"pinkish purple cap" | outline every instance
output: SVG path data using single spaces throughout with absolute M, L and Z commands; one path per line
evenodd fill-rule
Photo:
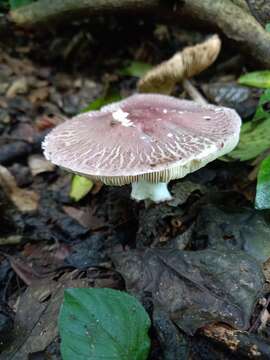
M 237 144 L 239 139 L 241 120 L 235 111 L 231 109 L 212 105 L 203 106 L 191 101 L 182 100 L 168 96 L 153 94 L 139 94 L 104 107 L 99 111 L 94 111 L 81 114 L 57 126 L 46 137 L 43 144 L 45 157 L 53 163 L 81 175 L 91 178 L 100 180 L 109 185 L 121 185 L 142 180 L 155 183 L 160 182 L 165 182 L 182 177 L 204 166 L 213 160 L 231 151 Z

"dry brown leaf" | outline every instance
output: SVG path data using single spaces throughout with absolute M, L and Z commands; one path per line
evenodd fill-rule
M 63 209 L 67 215 L 76 220 L 81 225 L 86 228 L 90 229 L 93 231 L 106 227 L 107 223 L 106 221 L 107 220 L 102 217 L 98 217 L 96 214 L 96 209 L 91 207 L 77 209 L 77 208 L 69 206 L 63 206 Z
M 55 114 L 52 116 L 42 115 L 41 117 L 37 118 L 36 123 L 35 121 L 36 128 L 40 131 L 47 129 L 53 128 L 55 126 L 65 121 L 66 119 L 65 117 L 59 114 Z
M 28 157 L 28 165 L 30 169 L 32 175 L 35 176 L 42 173 L 46 172 L 50 172 L 54 171 L 55 167 L 54 164 L 53 164 L 44 158 L 45 157 L 39 154 L 33 154 Z
M 30 60 L 26 58 L 22 59 L 18 59 L 11 56 L 5 53 L 1 53 L 1 61 L 2 63 L 6 63 L 12 71 L 12 73 L 13 73 L 19 76 L 25 75 L 29 75 L 34 73 L 35 69 L 33 64 Z
M 16 181 L 12 174 L 5 167 L 0 165 L 0 184 L 7 195 L 18 209 L 22 212 L 28 212 L 37 210 L 39 197 L 34 191 L 22 189 L 17 186 Z
M 53 280 L 49 277 L 46 279 L 40 279 L 33 282 L 20 297 L 18 301 L 18 307 L 16 312 L 14 328 L 14 334 L 11 346 L 2 351 L 0 358 L 7 360 L 23 360 L 36 358 L 36 354 L 43 353 L 50 344 L 56 340 L 58 333 L 57 320 L 61 304 L 63 300 L 64 292 L 64 288 L 82 288 L 89 287 L 89 281 L 82 279 L 77 279 L 78 275 L 77 270 L 70 273 L 64 273 L 57 281 Z
M 140 92 L 151 92 L 169 94 L 171 93 L 176 83 L 181 81 L 186 78 L 190 78 L 198 74 L 207 68 L 216 60 L 221 48 L 221 41 L 218 35 L 213 35 L 211 38 L 197 45 L 184 48 L 184 50 L 176 53 L 173 57 L 150 70 L 138 83 L 138 88 Z
M 21 77 L 21 78 L 15 80 L 8 89 L 6 94 L 7 98 L 11 98 L 16 96 L 18 94 L 26 94 L 28 91 L 28 85 L 27 80 L 25 77 Z
M 91 194 L 94 195 L 98 194 L 101 189 L 102 189 L 103 185 L 103 183 L 102 182 L 97 180 L 96 182 L 95 180 L 94 186 L 91 190 Z
M 29 100 L 34 104 L 35 104 L 40 101 L 44 101 L 48 98 L 49 94 L 49 88 L 47 87 L 41 87 L 34 90 L 33 90 L 29 96 Z

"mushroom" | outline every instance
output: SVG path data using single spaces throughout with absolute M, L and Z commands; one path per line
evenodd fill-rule
M 46 137 L 43 143 L 45 157 L 53 163 L 78 174 L 94 179 L 98 179 L 108 185 L 122 185 L 132 183 L 131 198 L 138 200 L 148 199 L 158 202 L 170 200 L 171 196 L 167 187 L 168 182 L 173 179 L 178 179 L 204 166 L 211 161 L 231 151 L 238 144 L 241 123 L 241 119 L 234 110 L 227 108 L 210 105 L 203 106 L 192 101 L 180 100 L 170 96 L 153 94 L 136 94 L 124 100 L 105 106 L 99 111 L 94 111 L 81 114 L 57 126 Z
M 181 51 L 177 52 L 174 56 L 151 69 L 138 81 L 138 90 L 143 93 L 160 93 L 169 95 L 173 90 L 175 86 L 178 82 L 182 82 L 183 87 L 193 100 L 205 105 L 207 102 L 188 79 L 200 73 L 209 67 L 217 58 L 221 49 L 221 41 L 218 35 L 214 35 L 203 42 L 196 45 L 186 47 Z

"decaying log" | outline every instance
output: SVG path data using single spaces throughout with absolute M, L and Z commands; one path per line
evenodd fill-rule
M 11 12 L 10 16 L 12 20 L 20 26 L 29 27 L 38 26 L 42 24 L 52 28 L 53 22 L 73 18 L 80 16 L 89 17 L 99 15 L 104 15 L 110 13 L 125 13 L 129 12 L 136 13 L 149 13 L 161 16 L 178 19 L 183 23 L 183 20 L 193 19 L 195 24 L 206 23 L 221 31 L 230 39 L 234 40 L 249 56 L 266 68 L 270 68 L 270 33 L 267 33 L 261 25 L 250 13 L 242 0 L 188 0 L 182 1 L 142 0 L 40 0 L 32 4 L 17 9 Z

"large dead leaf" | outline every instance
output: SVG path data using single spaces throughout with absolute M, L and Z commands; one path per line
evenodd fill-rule
M 270 217 L 265 213 L 252 209 L 227 206 L 220 206 L 209 204 L 203 207 L 196 222 L 195 229 L 195 236 L 193 236 L 192 244 L 193 248 L 201 248 L 203 247 L 224 249 L 224 251 L 236 249 L 237 250 L 243 250 L 255 258 L 261 263 L 270 258 Z
M 72 273 L 63 276 L 58 282 L 48 279 L 39 281 L 28 288 L 20 298 L 15 319 L 14 340 L 10 348 L 3 352 L 0 357 L 1 359 L 10 360 L 28 360 L 30 356 L 36 353 L 43 352 L 56 338 L 58 334 L 57 321 L 60 306 L 62 302 L 65 287 L 87 287 L 87 281 L 79 279 L 74 279 Z
M 118 270 L 125 279 L 128 290 L 143 298 L 147 294 L 152 300 L 154 307 L 165 310 L 170 314 L 170 318 L 184 331 L 189 334 L 193 334 L 196 330 L 206 324 L 216 322 L 225 322 L 239 329 L 247 329 L 252 311 L 264 283 L 264 278 L 261 268 L 255 259 L 241 251 L 222 251 L 209 249 L 202 251 L 180 251 L 173 249 L 147 249 L 145 250 L 136 250 L 124 253 L 113 255 L 113 260 Z

